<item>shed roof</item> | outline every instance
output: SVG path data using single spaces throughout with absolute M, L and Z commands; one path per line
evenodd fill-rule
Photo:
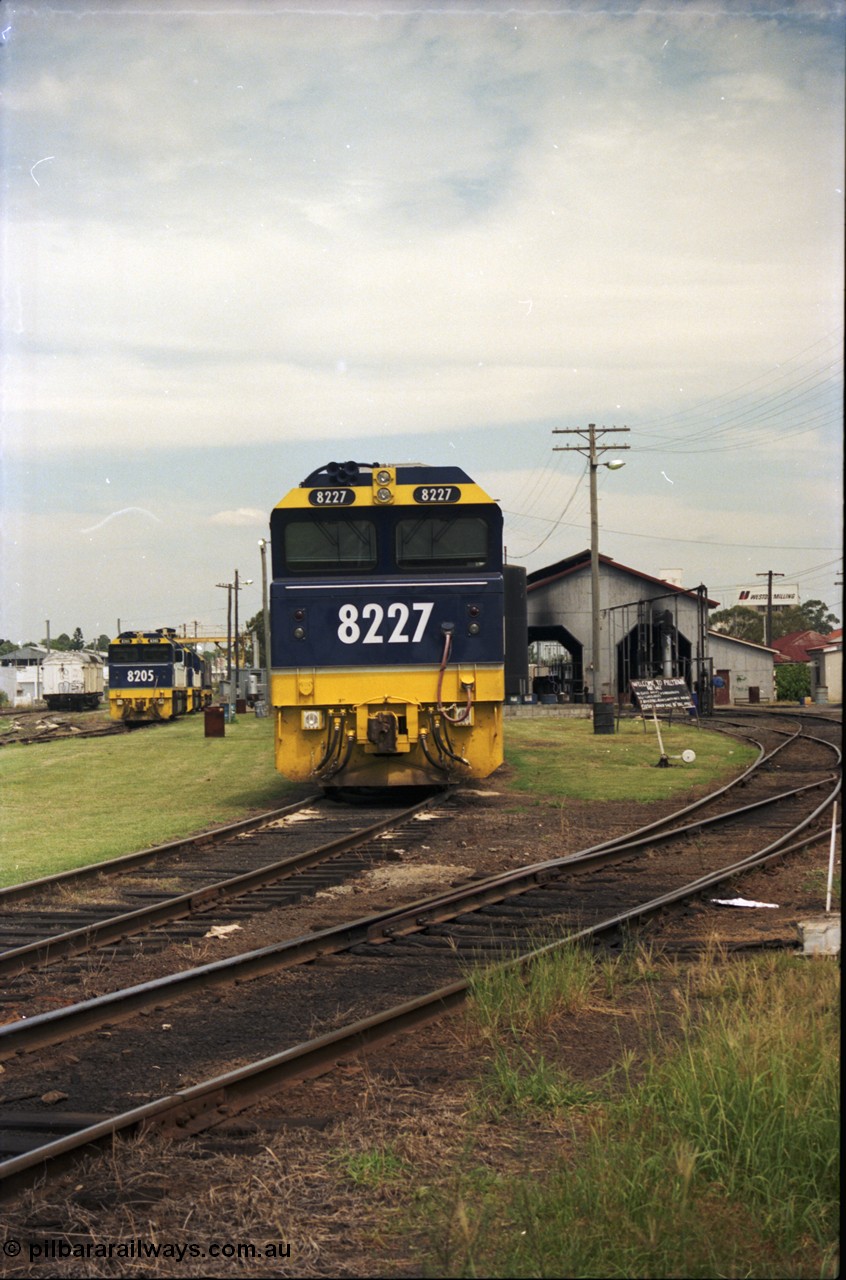
M 548 566 L 527 574 L 527 591 L 531 592 L 539 587 L 548 585 L 590 566 L 591 552 L 587 549 Z M 694 600 L 698 599 L 697 591 L 678 587 L 664 580 L 616 562 L 613 558 L 600 553 L 598 557 L 600 564 L 619 570 L 641 580 L 664 587 L 667 593 L 687 597 Z M 716 607 L 720 602 L 707 599 L 708 608 Z
M 708 635 L 719 641 L 739 645 L 767 654 L 776 655 L 775 647 L 771 647 L 737 637 L 715 630 L 708 628 Z
M 22 647 L 0 656 L 0 665 L 19 665 L 27 663 L 32 664 L 40 663 L 48 652 L 47 648 L 37 645 Z

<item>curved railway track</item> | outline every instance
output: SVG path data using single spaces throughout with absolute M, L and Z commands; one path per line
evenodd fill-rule
M 386 911 L 27 1020 L 0 1030 L 0 1055 L 7 1060 L 8 1107 L 27 1101 L 26 1110 L 7 1110 L 7 1160 L 0 1164 L 0 1179 L 9 1187 L 115 1133 L 161 1123 L 190 1134 L 219 1122 L 290 1079 L 327 1070 L 342 1057 L 439 1015 L 465 998 L 467 967 L 480 958 L 512 956 L 514 964 L 536 950 L 612 935 L 624 925 L 695 895 L 827 834 L 824 815 L 840 788 L 837 745 L 769 728 L 782 739 L 776 752 L 762 749 L 758 763 L 734 784 L 752 804 L 738 805 L 729 789 L 659 823 L 574 854 L 469 883 L 391 911 Z M 51 1105 L 58 1078 L 66 1082 L 69 1097 Z M 138 1091 L 141 1074 L 156 1080 L 152 1087 Z
M 390 845 L 368 843 L 428 804 L 388 810 L 340 809 L 314 795 L 290 806 L 215 831 L 0 891 L 0 903 L 7 911 L 0 929 L 0 975 L 11 979 L 35 968 L 156 931 L 158 946 L 204 936 L 211 926 L 224 927 L 255 913 L 300 901 L 306 895 L 354 876 L 391 855 Z M 783 770 L 781 757 L 792 740 L 769 730 L 769 749 L 759 742 L 759 763 L 726 787 L 650 826 L 655 831 L 684 823 L 689 815 L 705 806 L 716 814 L 735 804 L 728 797 L 742 788 L 762 799 L 778 791 Z M 819 750 L 803 740 L 803 752 Z M 800 731 L 793 725 L 787 732 L 796 739 Z M 368 842 L 365 851 L 353 853 L 362 842 Z M 111 892 L 103 901 L 104 880 Z M 301 819 L 315 818 L 312 829 Z M 794 772 L 806 767 L 796 762 Z

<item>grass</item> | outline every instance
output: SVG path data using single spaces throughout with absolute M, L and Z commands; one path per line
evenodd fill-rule
M 253 811 L 283 805 L 303 790 L 285 782 L 273 767 L 273 719 L 243 715 L 227 728 L 225 738 L 205 738 L 202 716 L 190 716 L 160 727 L 139 729 L 126 736 L 78 741 L 71 739 L 29 746 L 6 746 L 0 756 L 2 827 L 0 834 L 0 885 L 16 883 L 89 863 L 101 861 L 243 817 Z M 561 803 L 565 796 L 646 801 L 668 797 L 731 775 L 752 758 L 752 751 L 723 736 L 683 725 L 664 731 L 668 753 L 695 743 L 697 763 L 665 769 L 652 768 L 659 756 L 652 728 L 626 721 L 617 735 L 593 735 L 591 722 L 514 720 L 506 722 L 507 759 L 514 769 L 513 789 L 539 803 Z
M 472 970 L 469 976 L 470 997 L 479 1029 L 487 1040 L 497 1040 L 505 1034 L 519 1038 L 531 1031 L 543 1030 L 554 1018 L 583 1009 L 596 983 L 596 974 L 591 954 L 578 945 L 543 952 L 530 966 L 494 964 Z M 539 939 L 537 947 L 544 945 Z
M 707 790 L 737 774 L 757 757 L 757 751 L 726 735 L 684 723 L 661 726 L 661 734 L 670 765 L 664 768 L 657 767 L 661 754 L 652 722 L 623 720 L 613 735 L 595 735 L 592 721 L 571 719 L 514 719 L 505 720 L 505 756 L 515 775 L 510 785 L 517 792 L 545 804 L 563 795 L 571 798 L 601 801 L 638 801 L 646 804 Z M 691 748 L 697 757 L 691 765 L 672 758 Z
M 479 1077 L 463 1147 L 472 1156 L 475 1123 L 494 1120 L 504 1144 L 517 1144 L 532 1113 L 538 1123 L 570 1125 L 567 1155 L 551 1155 L 528 1176 L 503 1173 L 492 1179 L 488 1168 L 467 1160 L 428 1231 L 432 1246 L 428 1273 L 457 1276 L 764 1277 L 776 1275 L 829 1277 L 838 1274 L 839 1202 L 839 975 L 836 965 L 773 954 L 729 967 L 712 954 L 678 978 L 671 1035 L 664 1037 L 656 1011 L 652 1050 L 635 1081 L 625 1054 L 622 1069 L 598 1081 L 592 1090 L 569 1079 L 564 1065 L 539 1053 L 535 1037 L 546 1023 L 525 1022 L 519 1038 L 505 1032 Z M 490 1012 L 483 984 L 483 998 L 470 1006 L 480 1046 L 489 1042 Z M 509 971 L 513 984 L 531 989 L 534 978 Z M 631 959 L 622 981 L 631 983 Z
M 244 817 L 253 811 L 285 805 L 303 790 L 286 782 L 274 769 L 273 719 L 243 715 L 226 728 L 225 738 L 205 738 L 203 716 L 190 716 L 162 726 L 138 729 L 125 736 L 82 740 L 67 739 L 48 744 L 5 748 L 0 756 L 0 788 L 2 792 L 2 826 L 0 830 L 0 885 L 16 883 L 89 863 L 97 862 Z

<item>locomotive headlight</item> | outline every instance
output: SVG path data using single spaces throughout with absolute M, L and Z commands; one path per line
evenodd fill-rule
M 468 627 L 468 634 L 474 636 L 479 634 L 481 629 L 480 624 L 476 622 L 471 622 Z
M 302 730 L 321 730 L 324 726 L 324 713 L 322 710 L 311 709 L 302 711 L 301 716 Z
M 385 487 L 380 487 L 376 492 L 376 497 L 378 502 L 384 503 L 391 502 L 393 495 L 391 490 Z
M 298 626 L 293 629 L 293 636 L 298 640 L 304 640 L 306 633 L 304 627 Z
M 390 472 L 384 469 L 378 471 L 376 474 L 376 479 L 379 485 L 386 485 L 390 483 L 392 477 Z

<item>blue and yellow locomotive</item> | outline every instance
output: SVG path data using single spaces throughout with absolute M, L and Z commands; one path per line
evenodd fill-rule
M 331 788 L 430 785 L 450 779 L 487 776 L 502 763 L 502 705 L 504 696 L 502 514 L 497 504 L 458 467 L 345 463 L 319 468 L 280 501 L 271 514 L 271 698 L 275 713 L 277 770 L 293 780 L 317 779 Z
M 203 708 L 212 701 L 209 663 L 178 637 L 176 631 L 168 627 L 152 631 L 123 631 L 109 646 L 108 654 L 110 718 L 130 722 L 168 720 Z

